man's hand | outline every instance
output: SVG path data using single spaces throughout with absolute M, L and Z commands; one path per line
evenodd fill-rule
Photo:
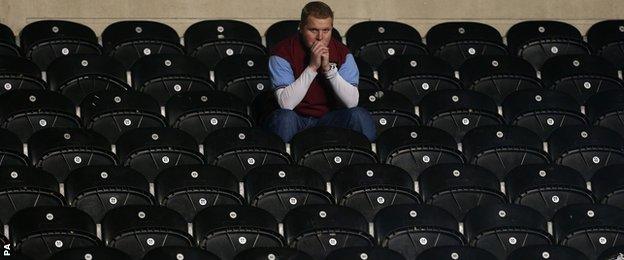
M 326 62 L 328 63 L 329 57 L 329 51 L 327 47 L 323 46 L 321 42 L 317 41 L 318 42 L 313 43 L 311 47 L 311 53 L 310 64 L 307 66 L 309 67 L 316 71 L 317 70 Z M 327 57 L 325 61 L 324 60 L 323 56 Z
M 324 51 L 322 52 L 321 57 L 321 67 L 324 73 L 330 70 L 329 53 L 329 49 L 326 47 Z

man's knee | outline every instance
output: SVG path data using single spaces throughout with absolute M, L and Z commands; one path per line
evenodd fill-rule
M 351 120 L 352 121 L 361 123 L 371 121 L 372 123 L 372 118 L 370 112 L 367 110 L 361 107 L 354 107 L 348 109 L 348 113 Z

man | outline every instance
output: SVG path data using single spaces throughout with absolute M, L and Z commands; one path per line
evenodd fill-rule
M 355 62 L 347 47 L 332 36 L 333 20 L 333 13 L 329 6 L 321 2 L 310 2 L 302 9 L 299 29 L 299 33 L 283 40 L 276 45 L 269 60 L 269 68 L 275 96 L 281 109 L 277 109 L 268 117 L 267 128 L 280 136 L 285 142 L 289 142 L 296 133 L 304 129 L 316 126 L 332 126 L 352 129 L 363 133 L 369 140 L 373 141 L 376 133 L 374 124 L 369 112 L 363 108 L 357 107 L 359 96 L 357 86 L 359 79 L 359 73 Z

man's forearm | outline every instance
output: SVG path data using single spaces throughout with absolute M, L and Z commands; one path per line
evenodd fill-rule
M 327 72 L 325 76 L 329 81 L 335 93 L 347 108 L 352 108 L 358 106 L 359 96 L 359 92 L 356 86 L 354 86 L 350 83 L 345 80 L 338 72 L 336 68 L 334 68 Z
M 286 109 L 293 110 L 304 98 L 312 82 L 317 75 L 316 71 L 310 68 L 306 68 L 300 76 L 294 82 L 287 86 L 283 88 L 277 89 L 275 92 L 276 98 L 278 103 L 281 108 Z

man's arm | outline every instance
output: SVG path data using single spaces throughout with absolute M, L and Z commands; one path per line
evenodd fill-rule
M 352 108 L 358 106 L 359 96 L 359 92 L 357 86 L 359 82 L 359 71 L 352 55 L 348 54 L 344 63 L 340 66 L 340 70 L 334 67 L 324 73 L 329 81 L 335 93 L 347 108 Z
M 271 80 L 277 101 L 281 108 L 292 110 L 303 100 L 308 90 L 310 85 L 318 73 L 310 67 L 306 68 L 300 76 L 295 80 L 293 71 L 289 63 L 284 59 L 278 56 L 271 56 L 269 59 L 269 69 Z

